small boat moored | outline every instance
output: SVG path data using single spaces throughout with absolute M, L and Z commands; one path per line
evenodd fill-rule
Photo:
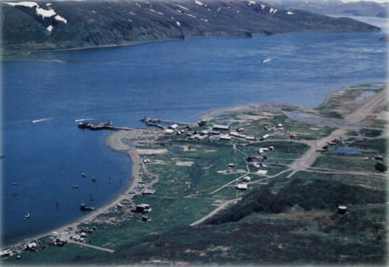
M 95 209 L 95 208 L 90 206 L 86 206 L 86 205 L 85 203 L 81 203 L 80 206 L 80 210 L 83 211 L 94 211 Z
M 29 212 L 27 212 L 24 217 L 24 220 L 30 219 L 31 217 L 31 213 Z

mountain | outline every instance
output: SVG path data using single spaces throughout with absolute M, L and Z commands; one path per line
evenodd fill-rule
M 17 2 L 13 1 L 1 3 L 3 32 L 2 46 L 5 52 L 25 50 L 82 48 L 103 46 L 124 45 L 134 41 L 145 41 L 167 39 L 183 39 L 192 36 L 245 36 L 249 37 L 255 34 L 272 34 L 290 32 L 313 31 L 332 31 L 337 32 L 360 31 L 378 31 L 379 28 L 347 18 L 333 18 L 299 10 L 283 10 L 258 1 L 210 0 L 181 0 L 165 1 L 152 0 L 148 1 L 113 0 L 109 1 L 57 1 Z
M 330 15 L 360 16 L 364 16 L 385 18 L 387 16 L 386 11 L 389 6 L 388 3 L 373 1 L 352 1 L 330 0 L 323 1 L 307 0 L 265 0 L 266 3 L 272 4 L 280 8 L 292 8 L 299 9 L 321 14 Z

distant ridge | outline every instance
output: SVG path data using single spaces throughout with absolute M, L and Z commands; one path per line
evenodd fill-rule
M 62 49 L 96 47 L 103 46 L 125 45 L 135 41 L 145 41 L 169 39 L 185 39 L 191 36 L 239 36 L 250 37 L 256 34 L 272 34 L 290 32 L 313 31 L 339 32 L 362 31 L 378 31 L 379 28 L 347 18 L 334 18 L 298 10 L 285 10 L 276 8 L 262 2 L 250 0 L 241 1 L 231 0 L 193 0 L 159 1 L 155 0 L 141 1 L 123 0 L 119 1 L 36 1 L 30 2 L 10 1 L 1 3 L 3 32 L 2 46 L 5 52 L 42 50 L 40 49 Z

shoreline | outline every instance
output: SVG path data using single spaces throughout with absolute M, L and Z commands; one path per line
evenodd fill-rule
M 52 229 L 41 234 L 26 238 L 11 244 L 1 247 L 1 249 L 10 248 L 18 248 L 33 240 L 38 240 L 51 235 L 54 232 L 58 232 L 60 236 L 67 240 L 70 240 L 70 236 L 74 235 L 80 225 L 92 223 L 98 216 L 106 214 L 109 210 L 117 205 L 124 200 L 132 200 L 133 198 L 141 193 L 136 190 L 141 180 L 141 172 L 142 164 L 141 157 L 135 146 L 136 140 L 140 137 L 136 135 L 149 128 L 135 128 L 129 131 L 119 131 L 109 134 L 106 138 L 106 146 L 116 152 L 126 153 L 130 159 L 132 164 L 129 180 L 129 184 L 127 188 L 112 198 L 112 200 L 100 207 L 79 218 L 74 221 Z M 247 110 L 268 108 L 275 109 L 283 107 L 290 107 L 306 111 L 318 108 L 303 108 L 299 106 L 279 103 L 268 103 L 256 102 L 258 103 L 253 103 L 209 109 L 197 115 L 199 120 L 209 120 L 223 113 L 240 112 Z M 122 133 L 128 133 L 130 132 L 134 133 L 133 140 L 128 144 L 121 142 Z M 342 92 L 351 89 L 348 86 L 347 89 L 342 89 L 329 92 L 329 96 L 336 92 Z M 379 82 L 374 84 L 384 85 L 384 82 Z M 68 230 L 69 226 L 73 228 L 72 230 Z M 155 132 L 151 135 L 158 136 Z
M 6 52 L 0 53 L 0 57 L 3 61 L 7 60 L 7 57 L 20 56 L 26 55 L 30 56 L 35 54 L 57 52 L 76 51 L 91 50 L 96 49 L 113 48 L 130 47 L 134 47 L 138 46 L 151 44 L 155 43 L 159 43 L 175 41 L 180 41 L 180 39 L 174 39 L 172 38 L 170 39 L 151 40 L 145 41 L 131 41 L 119 44 L 109 44 L 92 46 L 88 46 L 68 48 L 51 48 L 53 49 L 48 48 L 44 49 L 28 50 L 29 49 L 10 50 Z
M 11 57 L 15 56 L 26 55 L 30 56 L 35 54 L 57 52 L 75 51 L 92 50 L 96 50 L 108 48 L 114 48 L 135 47 L 145 45 L 149 45 L 168 42 L 185 41 L 189 39 L 175 38 L 168 38 L 164 39 L 159 39 L 140 41 L 129 41 L 117 44 L 108 44 L 91 46 L 84 46 L 68 48 L 51 48 L 31 50 L 26 49 L 10 50 L 6 52 L 0 53 L 1 60 L 7 60 L 7 57 Z M 249 38 L 242 35 L 213 35 L 209 36 L 205 35 L 194 35 L 190 37 L 190 39 L 197 38 L 204 38 L 211 37 L 220 38 L 218 37 L 225 38 L 245 38 L 243 39 Z M 255 36 L 267 36 L 260 33 Z
M 72 51 L 78 51 L 98 49 L 111 48 L 134 47 L 143 45 L 147 45 L 157 43 L 171 42 L 178 41 L 187 41 L 188 39 L 176 38 L 168 38 L 164 39 L 154 39 L 142 41 L 129 41 L 121 43 L 115 44 L 110 44 L 82 46 L 69 48 L 55 48 L 31 49 L 20 49 L 4 51 L 0 51 L 0 58 L 3 62 L 15 56 L 30 56 L 34 54 L 45 53 L 57 52 Z M 191 35 L 189 40 L 193 38 L 234 38 L 243 39 L 259 37 L 267 37 L 277 35 L 283 35 L 288 34 L 299 33 L 312 32 L 310 31 L 293 31 L 289 32 L 278 32 L 272 33 L 268 35 L 260 32 L 254 33 L 253 37 L 248 37 L 244 35 L 235 34 L 217 35 Z M 357 33 L 357 31 L 346 32 L 338 31 L 333 31 L 329 32 L 325 31 L 321 31 L 318 33 Z M 385 32 L 378 26 L 379 30 L 375 31 L 362 31 L 362 33 L 375 33 L 380 32 L 385 34 Z M 369 24 L 373 26 L 375 25 Z
M 63 225 L 53 229 L 37 235 L 23 239 L 14 243 L 1 247 L 2 250 L 7 248 L 24 249 L 25 244 L 34 240 L 38 240 L 46 237 L 51 235 L 51 233 L 56 232 L 63 238 L 68 241 L 70 240 L 70 236 L 74 235 L 76 231 L 80 225 L 85 224 L 91 223 L 100 215 L 104 214 L 117 205 L 122 201 L 126 199 L 132 200 L 140 192 L 136 192 L 130 195 L 139 184 L 140 180 L 141 180 L 140 173 L 141 162 L 139 153 L 135 150 L 137 148 L 129 147 L 126 153 L 129 157 L 131 161 L 132 165 L 131 170 L 129 185 L 123 192 L 119 192 L 111 201 L 81 217 L 72 222 Z M 68 230 L 71 226 L 72 230 Z

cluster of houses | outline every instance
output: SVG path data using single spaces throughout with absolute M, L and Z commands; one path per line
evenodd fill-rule
M 158 126 L 167 134 L 183 135 L 191 140 L 195 140 L 202 141 L 200 140 L 219 141 L 229 141 L 233 139 L 244 140 L 249 142 L 262 141 L 266 140 L 271 136 L 269 132 L 259 137 L 257 137 L 245 134 L 245 129 L 240 127 L 241 128 L 232 129 L 229 125 L 221 124 L 211 124 L 210 126 L 208 121 L 204 120 L 199 121 L 194 127 L 186 124 L 176 124 L 178 123 L 171 124 L 166 127 L 161 127 L 160 120 L 152 119 L 145 120 L 147 126 L 156 126 L 159 122 Z M 253 173 L 258 176 L 266 176 L 268 172 L 265 162 L 267 158 L 266 153 L 275 149 L 273 145 L 266 147 L 260 147 L 255 155 L 247 157 L 246 161 L 249 168 L 254 171 Z M 248 176 L 244 176 L 235 187 L 239 190 L 247 190 L 251 178 Z M 268 132 L 285 130 L 283 123 L 279 123 L 273 126 L 269 125 L 264 126 L 264 129 Z M 231 162 L 228 167 L 230 171 L 236 166 Z M 294 135 L 288 137 L 292 138 L 297 137 Z
M 333 146 L 335 145 L 342 144 L 343 142 L 343 140 L 336 138 L 333 139 L 325 144 L 324 146 L 316 150 L 319 152 L 327 152 L 329 148 L 329 146 Z
M 152 209 L 150 205 L 145 203 L 141 203 L 141 204 L 136 205 L 132 212 L 137 213 L 138 213 L 142 214 L 142 218 L 141 216 L 142 221 L 146 222 L 150 222 L 151 220 L 151 219 L 148 215 L 152 210 Z
M 199 140 L 208 139 L 211 141 L 216 141 L 220 140 L 225 141 L 229 141 L 233 138 L 235 138 L 250 141 L 256 141 L 256 137 L 244 134 L 243 135 L 244 130 L 243 128 L 239 128 L 235 130 L 231 130 L 230 126 L 221 124 L 213 124 L 210 128 L 199 131 L 195 131 L 191 133 L 190 132 L 189 138 L 195 140 Z
M 21 250 L 30 251 L 34 252 L 39 250 L 39 243 L 37 240 L 33 240 L 23 245 L 23 247 L 18 248 L 15 250 L 9 249 L 5 249 L 1 251 L 0 252 L 0 257 L 3 258 L 11 257 L 15 255 L 16 255 L 16 258 L 19 259 L 21 258 L 21 255 L 19 254 Z
M 55 236 L 52 236 L 50 239 L 50 243 L 48 244 L 55 246 L 61 247 L 65 245 L 67 242 L 67 240 L 63 238 Z
M 217 123 L 211 124 L 206 120 L 200 120 L 197 124 L 193 125 L 182 123 L 168 123 L 167 121 L 163 121 L 159 119 L 147 118 L 141 119 L 147 126 L 156 127 L 161 129 L 167 134 L 174 135 L 183 135 L 187 137 L 191 140 L 195 140 L 202 141 L 200 140 L 219 141 L 229 141 L 233 139 L 244 140 L 250 142 L 259 141 L 263 141 L 270 137 L 270 132 L 282 132 L 286 130 L 285 126 L 281 123 L 274 125 L 265 125 L 264 129 L 267 133 L 259 137 L 252 136 L 244 133 L 245 129 L 241 127 L 240 128 L 232 129 L 230 125 L 222 124 Z M 293 139 L 297 137 L 294 133 L 289 133 L 289 138 Z
M 267 158 L 266 153 L 275 150 L 274 146 L 270 146 L 266 147 L 260 147 L 257 151 L 257 155 L 248 156 L 246 159 L 247 166 L 252 170 L 255 171 L 252 173 L 258 176 L 266 176 L 268 172 L 268 170 L 266 170 L 267 166 L 264 161 L 268 159 Z M 247 190 L 248 186 L 251 181 L 251 177 L 249 176 L 243 176 L 235 187 L 238 190 Z M 235 165 L 234 164 L 230 163 L 228 168 L 233 168 L 231 167 Z
M 244 176 L 239 182 L 239 183 L 235 185 L 235 188 L 238 190 L 244 191 L 248 189 L 249 182 L 251 181 L 251 177 L 249 176 Z
M 5 257 L 9 257 L 14 255 L 14 251 L 13 251 L 10 249 L 5 249 L 1 251 L 0 252 L 0 257 L 5 258 Z
M 229 141 L 234 138 L 242 140 L 251 141 L 258 141 L 257 137 L 245 134 L 244 135 L 245 128 L 238 128 L 233 130 L 229 125 L 219 124 L 213 124 L 211 127 L 204 127 L 208 125 L 207 121 L 202 120 L 197 124 L 199 128 L 206 128 L 204 129 L 195 129 L 188 125 L 184 125 L 172 124 L 165 128 L 164 127 L 164 132 L 167 134 L 185 135 L 191 140 L 196 140 L 200 141 L 206 139 L 212 141 Z M 271 136 L 268 133 L 259 138 L 259 141 L 263 141 Z
M 82 232 L 80 233 L 78 233 L 71 236 L 70 239 L 75 241 L 78 242 L 84 243 L 86 242 L 87 234 L 88 233 Z

